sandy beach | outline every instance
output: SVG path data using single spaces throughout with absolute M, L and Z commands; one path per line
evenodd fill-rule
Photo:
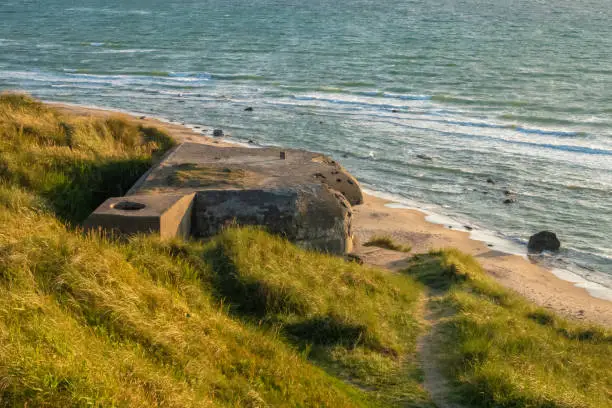
M 361 256 L 365 263 L 397 271 L 403 268 L 410 256 L 434 249 L 453 247 L 476 257 L 488 274 L 506 287 L 515 291 L 539 305 L 571 318 L 588 321 L 612 327 L 612 302 L 591 296 L 587 291 L 555 276 L 551 271 L 520 256 L 507 254 L 489 246 L 485 243 L 471 239 L 468 232 L 449 229 L 444 226 L 426 221 L 426 214 L 417 210 L 389 207 L 390 201 L 370 195 L 365 195 L 365 204 L 354 207 L 353 228 L 356 240 L 355 253 Z M 234 144 L 210 136 L 212 129 L 203 128 L 193 129 L 180 124 L 172 123 L 149 117 L 136 117 L 125 113 L 79 106 L 52 103 L 52 105 L 61 111 L 88 116 L 120 116 L 146 126 L 154 126 L 163 129 L 179 142 L 187 141 L 231 148 Z M 361 245 L 374 235 L 388 235 L 399 243 L 410 245 L 413 250 L 409 253 L 403 253 Z
M 488 273 L 503 285 L 517 292 L 537 304 L 569 317 L 582 320 L 586 320 L 612 327 L 612 302 L 592 297 L 586 290 L 577 287 L 572 283 L 558 278 L 549 270 L 517 255 L 510 255 L 495 249 L 482 242 L 470 239 L 468 232 L 449 229 L 442 225 L 434 224 L 425 220 L 426 215 L 419 211 L 385 206 L 391 202 L 368 194 L 363 205 L 354 208 L 354 230 L 358 243 L 356 251 L 366 263 L 394 270 L 402 269 L 411 255 L 441 248 L 454 247 L 474 256 Z M 376 235 L 389 235 L 399 243 L 412 245 L 412 252 L 408 254 L 372 247 L 365 247 L 359 244 L 367 242 L 369 238 Z

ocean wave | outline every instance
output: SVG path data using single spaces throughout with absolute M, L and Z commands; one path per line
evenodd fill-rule
M 264 76 L 255 74 L 227 74 L 214 73 L 210 74 L 212 79 L 221 80 L 229 80 L 227 81 L 236 80 L 244 80 L 261 81 L 267 79 Z
M 492 141 L 503 143 L 541 148 L 545 148 L 562 151 L 592 155 L 612 155 L 612 150 L 601 148 L 586 146 L 561 144 L 545 143 L 523 140 L 508 139 L 490 135 L 469 133 L 437 129 L 429 127 L 412 125 L 392 120 L 386 120 L 381 122 L 395 126 L 425 131 L 434 132 L 444 135 L 448 135 L 452 137 L 458 137 L 471 139 L 475 140 Z
M 379 95 L 384 98 L 396 99 L 406 101 L 423 101 L 430 100 L 432 97 L 428 95 L 419 95 L 403 94 L 399 94 L 384 92 L 383 92 Z M 364 93 L 357 93 L 360 94 L 366 94 Z
M 15 44 L 19 44 L 21 42 L 17 40 L 16 40 L 1 38 L 0 39 L 0 46 L 11 45 Z
M 445 103 L 449 103 L 463 105 L 469 105 L 492 106 L 502 106 L 523 107 L 529 105 L 529 103 L 525 101 L 515 100 L 508 101 L 496 100 L 486 100 L 474 99 L 463 97 L 436 94 L 438 95 L 432 95 L 431 100 L 433 101 Z
M 107 14 L 116 15 L 118 14 L 125 15 L 150 15 L 152 12 L 148 10 L 132 9 L 124 9 L 104 8 L 82 7 L 74 7 L 68 8 L 65 11 L 86 13 Z
M 571 120 L 551 117 L 532 116 L 526 115 L 507 114 L 499 115 L 499 118 L 504 120 L 519 121 L 535 123 L 547 124 L 570 125 L 575 125 L 577 122 Z
M 204 72 L 199 73 L 187 72 L 169 72 L 168 77 L 174 80 L 188 82 L 207 81 L 211 80 L 212 76 L 210 73 Z
M 530 128 L 518 125 L 509 125 L 484 122 L 452 120 L 435 120 L 429 119 L 429 121 L 443 124 L 470 127 L 479 128 L 504 129 L 508 129 L 525 134 L 531 134 L 549 136 L 574 138 L 587 136 L 586 132 L 543 129 Z M 293 98 L 302 101 L 317 101 L 343 105 L 356 106 L 366 108 L 375 108 L 393 111 L 407 107 L 401 105 L 387 104 L 374 101 L 352 100 L 337 98 L 330 98 L 314 96 L 298 96 L 294 95 Z M 392 94 L 375 91 L 351 93 L 350 95 L 357 95 L 372 98 L 391 98 L 406 101 L 427 101 L 431 97 L 424 95 L 414 95 Z M 387 114 L 380 117 L 392 117 Z M 397 114 L 403 112 L 393 112 Z M 406 112 L 410 113 L 410 109 Z
M 375 86 L 375 84 L 371 82 L 361 81 L 356 80 L 358 81 L 344 81 L 337 84 L 338 86 L 343 87 L 349 88 L 364 87 L 371 87 Z
M 102 49 L 104 50 L 90 52 L 90 53 L 95 54 L 124 54 L 145 53 L 150 53 L 160 51 L 157 49 Z

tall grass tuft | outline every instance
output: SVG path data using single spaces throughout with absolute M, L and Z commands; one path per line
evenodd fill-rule
M 411 251 L 411 246 L 402 245 L 395 243 L 392 237 L 388 236 L 373 236 L 369 241 L 364 244 L 364 246 L 369 247 L 377 247 L 401 252 L 405 252 L 407 253 Z

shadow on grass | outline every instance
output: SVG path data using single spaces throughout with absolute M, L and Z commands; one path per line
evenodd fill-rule
M 305 342 L 323 346 L 341 345 L 348 348 L 353 348 L 363 343 L 367 329 L 365 326 L 348 324 L 332 316 L 322 316 L 318 315 L 300 322 L 286 325 L 284 329 L 288 336 L 300 342 Z
M 271 287 L 264 282 L 241 274 L 239 270 L 226 251 L 223 244 L 219 243 L 204 253 L 204 257 L 212 267 L 211 282 L 213 286 L 213 291 L 218 300 L 229 303 L 231 313 L 238 316 L 253 318 L 260 320 L 275 314 L 293 314 L 302 315 L 308 312 L 308 305 L 303 302 L 288 288 L 282 289 Z
M 213 292 L 219 301 L 229 303 L 230 313 L 239 318 L 281 327 L 288 340 L 301 347 L 312 345 L 325 347 L 340 346 L 350 349 L 359 346 L 387 355 L 396 356 L 397 352 L 382 345 L 375 336 L 368 335 L 369 331 L 367 326 L 353 323 L 331 313 L 316 313 L 304 298 L 296 291 L 288 285 L 272 285 L 252 277 L 242 274 L 231 258 L 223 244 L 219 243 L 204 254 L 204 258 L 211 264 L 213 273 L 210 278 L 213 288 Z
M 38 177 L 37 173 L 30 173 L 26 166 L 12 171 L 5 167 L 0 169 L 0 179 L 11 184 L 16 184 L 46 199 L 50 207 L 62 221 L 75 224 L 84 221 L 90 213 L 108 198 L 124 195 L 138 179 L 152 164 L 152 158 L 134 158 L 122 160 L 106 160 L 95 162 L 90 160 L 72 161 L 66 161 L 48 166 L 42 177 Z
M 418 281 L 435 291 L 444 292 L 450 289 L 453 284 L 466 281 L 467 275 L 461 272 L 455 264 L 444 265 L 442 254 L 433 252 L 434 253 L 416 255 L 410 259 L 408 268 L 403 272 L 413 277 Z
M 152 164 L 152 159 L 140 158 L 136 159 L 105 161 L 101 163 L 85 162 L 77 164 L 71 163 L 63 168 L 59 168 L 54 171 L 59 175 L 55 178 L 57 182 L 45 187 L 41 195 L 47 199 L 58 217 L 65 221 L 73 223 L 79 223 L 85 220 L 87 216 L 108 198 L 113 197 L 123 196 L 139 178 Z

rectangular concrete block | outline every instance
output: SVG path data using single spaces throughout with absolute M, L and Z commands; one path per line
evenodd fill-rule
M 97 208 L 88 218 L 83 225 L 86 230 L 98 230 L 113 231 L 118 233 L 130 235 L 140 233 L 156 233 L 162 238 L 170 238 L 177 237 L 188 238 L 191 234 L 191 223 L 195 192 L 190 194 L 136 195 L 121 197 L 110 198 Z

